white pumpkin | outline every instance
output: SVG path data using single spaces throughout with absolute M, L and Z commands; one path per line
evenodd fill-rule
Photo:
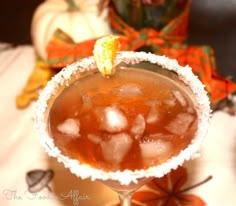
M 32 42 L 34 46 L 37 53 L 41 58 L 46 59 L 47 57 L 46 47 L 53 34 L 56 29 L 60 28 L 71 36 L 75 42 L 79 42 L 93 38 L 100 37 L 111 33 L 107 15 L 108 15 L 108 8 L 104 9 L 101 14 L 98 15 L 98 10 L 97 6 L 98 0 L 47 0 L 38 6 L 33 16 L 31 28 L 31 34 Z

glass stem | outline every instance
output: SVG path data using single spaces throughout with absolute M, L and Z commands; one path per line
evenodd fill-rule
M 133 192 L 129 192 L 125 191 L 127 192 L 122 191 L 122 192 L 117 193 L 119 194 L 120 204 L 120 206 L 131 206 L 132 204 L 131 205 L 132 200 Z

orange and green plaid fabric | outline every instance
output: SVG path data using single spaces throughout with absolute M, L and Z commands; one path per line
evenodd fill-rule
M 140 30 L 136 30 L 125 22 L 117 13 L 113 6 L 111 4 L 109 16 L 111 26 L 117 33 L 120 36 L 121 50 L 137 51 L 147 49 L 150 51 L 159 55 L 164 55 L 170 58 L 176 59 L 182 66 L 188 65 L 192 68 L 194 73 L 199 76 L 200 80 L 204 83 L 213 103 L 214 104 L 236 91 L 236 84 L 229 79 L 224 78 L 219 75 L 217 71 L 215 60 L 214 52 L 212 48 L 206 45 L 200 46 L 194 45 L 190 45 L 186 43 L 187 38 L 191 0 L 187 1 L 183 11 L 174 18 L 166 25 L 162 29 L 158 31 L 152 28 L 141 28 Z M 81 58 L 92 55 L 93 47 L 96 39 L 92 39 L 79 43 L 74 42 L 70 37 L 61 30 L 57 30 L 49 43 L 47 48 L 48 56 L 48 60 L 47 62 L 51 68 L 60 68 Z

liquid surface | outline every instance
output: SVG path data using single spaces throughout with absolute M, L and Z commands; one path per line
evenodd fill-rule
M 160 164 L 178 153 L 188 145 L 197 129 L 197 113 L 193 105 L 192 101 L 184 90 L 173 81 L 162 75 L 148 71 L 138 69 L 126 69 L 122 70 L 118 70 L 115 75 L 110 78 L 105 78 L 99 72 L 77 81 L 63 91 L 55 101 L 50 111 L 48 124 L 50 132 L 53 137 L 56 146 L 61 150 L 63 154 L 84 164 L 107 171 L 143 169 Z

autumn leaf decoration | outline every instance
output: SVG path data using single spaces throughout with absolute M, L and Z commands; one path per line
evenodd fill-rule
M 193 194 L 186 193 L 189 191 L 209 181 L 213 176 L 210 176 L 198 183 L 188 187 L 185 187 L 185 184 L 188 178 L 187 170 L 183 167 L 179 167 L 178 169 L 173 171 L 161 178 L 156 178 L 149 182 L 141 189 L 134 193 L 132 206 L 203 206 L 207 204 L 198 196 Z

